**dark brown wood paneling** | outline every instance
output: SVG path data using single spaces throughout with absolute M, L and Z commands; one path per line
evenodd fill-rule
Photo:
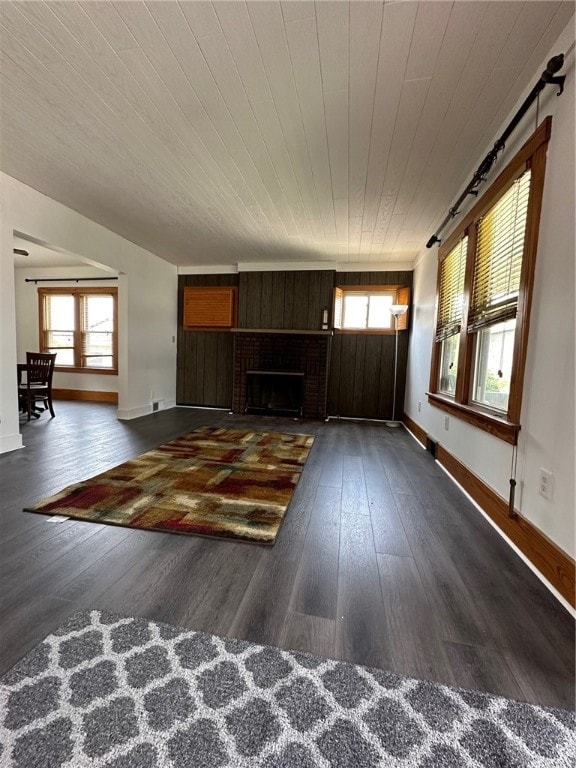
M 178 404 L 220 407 L 231 407 L 232 397 L 233 337 L 229 331 L 184 331 L 182 322 L 183 312 L 183 297 L 184 287 L 231 286 L 238 286 L 238 275 L 232 274 L 220 275 L 183 275 L 179 277 L 178 294 L 178 327 L 176 400 Z
M 238 325 L 242 328 L 265 329 L 321 330 L 322 308 L 331 307 L 335 272 L 328 270 L 304 271 L 247 272 L 240 274 Z
M 345 333 L 335 335 L 332 344 L 332 352 L 329 376 L 329 414 L 350 417 L 384 419 L 392 419 L 395 336 L 391 335 Z M 411 271 L 376 271 L 372 272 L 349 272 L 335 273 L 334 281 L 336 286 L 367 285 L 395 285 L 412 286 L 413 276 Z M 400 331 L 398 339 L 398 368 L 396 398 L 396 419 L 402 417 L 409 335 L 408 331 Z
M 282 327 L 281 323 L 283 322 L 284 314 L 284 302 L 285 292 L 286 272 L 272 272 L 271 306 L 270 320 L 272 329 Z
M 327 306 L 331 317 L 334 285 L 412 285 L 412 272 L 404 271 L 336 273 L 332 270 L 296 271 L 246 272 L 235 275 L 181 276 L 180 285 L 239 285 L 238 328 L 320 330 L 323 310 Z M 348 334 L 333 337 L 328 392 L 328 412 L 332 415 L 366 418 L 389 419 L 392 415 L 394 351 L 394 337 L 369 334 Z M 212 333 L 210 338 L 191 333 L 184 335 L 179 329 L 177 403 L 187 404 L 231 406 L 233 362 L 233 344 L 230 338 L 219 333 Z M 399 336 L 397 399 L 397 416 L 402 413 L 408 341 L 408 332 L 402 331 Z
M 329 414 L 361 418 L 392 419 L 392 412 L 395 336 L 385 335 L 341 334 L 333 336 L 329 384 Z M 404 332 L 399 335 L 396 415 L 398 419 L 402 414 L 408 341 L 408 334 Z

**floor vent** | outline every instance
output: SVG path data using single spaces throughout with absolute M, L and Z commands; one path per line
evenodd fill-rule
M 159 410 L 159 403 L 160 402 L 156 401 L 152 403 L 152 411 L 155 412 Z
M 426 449 L 435 459 L 437 455 L 438 442 L 428 435 L 426 437 Z

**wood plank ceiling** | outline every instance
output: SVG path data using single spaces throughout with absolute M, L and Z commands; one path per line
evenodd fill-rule
M 177 265 L 199 265 L 286 261 L 376 262 L 413 259 L 452 203 L 547 52 L 574 12 L 573 2 L 477 2 L 473 0 L 406 2 L 237 0 L 136 2 L 1 2 L 1 170 Z

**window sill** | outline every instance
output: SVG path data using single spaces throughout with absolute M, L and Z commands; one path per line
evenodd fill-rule
M 490 414 L 472 406 L 455 402 L 447 397 L 435 393 L 427 392 L 429 404 L 447 412 L 456 417 L 513 445 L 517 445 L 518 434 L 521 428 L 520 424 L 516 424 L 494 414 Z
M 56 373 L 60 372 L 65 373 L 69 373 L 113 375 L 118 375 L 118 369 L 90 368 L 84 368 L 69 366 L 55 366 L 54 371 Z

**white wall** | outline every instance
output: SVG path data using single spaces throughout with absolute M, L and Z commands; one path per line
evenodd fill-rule
M 553 115 L 551 139 L 549 143 L 524 388 L 518 455 L 516 506 L 526 518 L 571 556 L 575 555 L 575 315 L 575 242 L 574 219 L 575 203 L 574 52 L 561 72 L 567 75 L 564 94 L 557 98 L 557 88 L 547 87 L 540 101 L 540 121 L 547 115 Z M 504 498 L 508 497 L 512 449 L 510 445 L 450 415 L 449 432 L 444 429 L 445 412 L 429 405 L 425 394 L 428 388 L 434 323 L 437 252 L 436 248 L 422 251 L 414 273 L 415 316 L 410 343 L 405 412 Z M 523 121 L 489 177 L 492 181 L 535 128 L 534 108 Z M 529 91 L 552 55 L 567 50 L 574 39 L 574 29 L 571 23 L 534 75 Z M 538 495 L 538 475 L 541 467 L 554 472 L 553 498 L 550 502 Z M 490 147 L 486 147 L 471 163 L 467 182 Z M 508 118 L 493 137 L 494 142 L 508 123 Z M 518 105 L 524 100 L 527 92 L 519 98 Z
M 0 301 L 0 348 L 2 359 L 0 378 L 0 453 L 21 446 L 15 383 L 15 371 L 17 359 L 13 245 L 13 232 L 21 233 L 51 247 L 61 248 L 93 263 L 102 265 L 119 274 L 119 364 L 118 387 L 119 399 L 118 418 L 132 418 L 151 412 L 151 395 L 164 402 L 164 408 L 175 404 L 176 370 L 177 282 L 176 267 L 7 175 L 0 174 L 0 203 L 2 214 L 0 225 L 0 254 L 1 272 Z
M 23 268 L 15 269 L 16 338 L 18 362 L 26 362 L 26 351 L 39 351 L 39 314 L 38 289 L 39 285 L 25 282 L 25 278 L 33 278 L 54 280 L 70 277 L 96 278 L 111 275 L 93 267 L 74 266 L 70 267 L 34 268 Z M 54 373 L 53 386 L 58 389 L 114 392 L 118 391 L 118 375 L 59 372 Z M 82 285 L 92 287 L 116 287 L 116 282 L 92 280 Z M 49 287 L 76 287 L 71 282 L 51 282 Z

